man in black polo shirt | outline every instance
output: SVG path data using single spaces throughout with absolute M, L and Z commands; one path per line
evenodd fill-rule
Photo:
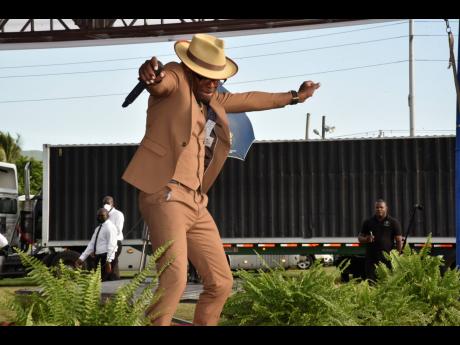
M 385 201 L 379 198 L 375 203 L 375 215 L 372 217 L 364 221 L 361 232 L 359 234 L 358 238 L 359 242 L 366 245 L 365 267 L 366 273 L 366 278 L 374 281 L 376 280 L 375 265 L 379 262 L 384 262 L 387 266 L 390 263 L 385 258 L 383 252 L 389 253 L 394 247 L 394 243 L 396 240 L 396 249 L 401 252 L 402 248 L 402 239 L 401 226 L 398 220 L 388 215 L 388 208 Z

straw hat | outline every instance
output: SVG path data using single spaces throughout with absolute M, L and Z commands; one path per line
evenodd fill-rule
M 176 42 L 174 47 L 177 55 L 182 62 L 193 71 L 202 76 L 212 79 L 226 79 L 236 74 L 238 70 L 237 64 L 232 60 L 225 56 L 224 47 L 224 41 L 211 35 L 203 34 L 195 34 L 190 42 L 184 40 Z

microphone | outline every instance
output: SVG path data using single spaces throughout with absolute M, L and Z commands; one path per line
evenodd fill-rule
M 142 92 L 146 89 L 147 85 L 144 81 L 140 80 L 138 83 L 128 95 L 122 105 L 123 108 L 125 108 L 131 104 Z M 159 76 L 163 70 L 163 65 L 159 60 L 158 62 L 158 70 L 155 71 L 155 76 Z
M 419 204 L 415 204 L 414 207 L 416 209 L 423 210 L 424 206 L 423 208 L 423 205 Z

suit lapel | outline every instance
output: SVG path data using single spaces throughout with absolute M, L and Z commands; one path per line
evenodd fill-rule
M 209 103 L 209 106 L 213 109 L 216 114 L 216 125 L 215 130 L 220 139 L 228 143 L 229 143 L 230 134 L 228 120 L 227 115 L 224 109 L 219 103 L 215 101 L 215 97 L 216 96 L 212 97 Z

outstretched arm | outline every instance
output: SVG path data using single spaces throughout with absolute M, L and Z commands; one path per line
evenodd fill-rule
M 267 110 L 283 107 L 290 104 L 304 103 L 308 98 L 312 97 L 316 89 L 320 87 L 320 83 L 315 83 L 311 81 L 306 81 L 301 84 L 298 91 L 279 93 L 258 92 L 236 93 L 221 93 L 217 94 L 217 101 L 224 107 L 227 112 L 243 112 Z

